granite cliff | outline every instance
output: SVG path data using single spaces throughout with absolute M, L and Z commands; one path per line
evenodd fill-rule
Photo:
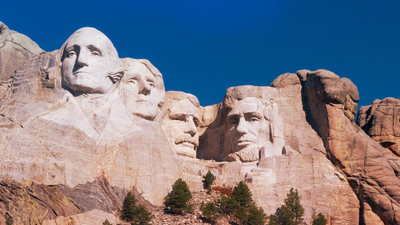
M 46 53 L 27 37 L 9 29 L 0 22 L 0 153 L 0 223 L 5 223 L 6 217 L 13 217 L 16 224 L 100 224 L 106 219 L 113 223 L 118 223 L 123 200 L 128 191 L 133 191 L 142 203 L 152 210 L 159 208 L 175 180 L 182 177 L 193 191 L 202 191 L 202 177 L 209 169 L 217 178 L 215 185 L 231 187 L 243 180 L 248 184 L 258 205 L 263 207 L 267 214 L 274 213 L 283 202 L 290 188 L 297 188 L 302 197 L 306 223 L 310 222 L 313 209 L 324 214 L 330 224 L 400 224 L 400 165 L 398 145 L 398 100 L 391 98 L 374 101 L 373 105 L 360 108 L 356 125 L 355 120 L 359 96 L 357 88 L 351 81 L 326 70 L 309 71 L 305 70 L 280 75 L 267 87 L 243 86 L 229 88 L 219 104 L 203 107 L 195 96 L 183 92 L 165 91 L 162 74 L 147 59 L 119 59 L 117 51 L 106 36 L 93 28 L 83 28 L 72 34 L 59 50 Z

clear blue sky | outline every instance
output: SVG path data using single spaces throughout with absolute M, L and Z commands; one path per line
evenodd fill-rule
M 260 86 L 267 86 L 281 74 L 302 69 L 326 69 L 334 72 L 340 76 L 349 78 L 357 85 L 361 98 L 359 105 L 370 105 L 373 100 L 388 97 L 400 98 L 400 0 L 369 1 L 347 1 L 271 0 L 222 1 L 212 0 L 148 0 L 134 1 L 130 0 L 64 1 L 49 0 L 31 1 L 10 0 L 1 4 L 0 20 L 10 28 L 28 36 L 47 52 L 58 49 L 75 30 L 87 26 L 94 27 L 106 34 L 117 48 L 120 57 L 147 58 L 163 73 L 166 90 L 177 90 L 191 93 L 197 96 L 203 106 L 220 103 L 228 87 L 248 84 Z

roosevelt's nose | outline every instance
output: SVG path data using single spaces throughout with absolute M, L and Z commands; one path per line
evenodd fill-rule
M 189 116 L 189 118 L 187 122 L 186 121 L 185 133 L 187 133 L 191 135 L 192 137 L 197 133 L 197 129 L 196 125 L 192 116 Z

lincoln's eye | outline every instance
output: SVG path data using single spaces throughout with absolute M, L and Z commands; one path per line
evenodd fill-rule
M 250 121 L 253 122 L 259 121 L 259 118 L 258 118 L 254 116 L 250 118 Z

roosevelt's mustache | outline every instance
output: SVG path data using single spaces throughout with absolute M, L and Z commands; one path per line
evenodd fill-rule
M 193 136 L 187 135 L 182 135 L 178 136 L 175 140 L 175 144 L 179 144 L 184 142 L 188 142 L 194 145 L 194 149 L 198 149 L 197 148 L 199 144 L 199 142 L 197 136 L 191 137 Z

